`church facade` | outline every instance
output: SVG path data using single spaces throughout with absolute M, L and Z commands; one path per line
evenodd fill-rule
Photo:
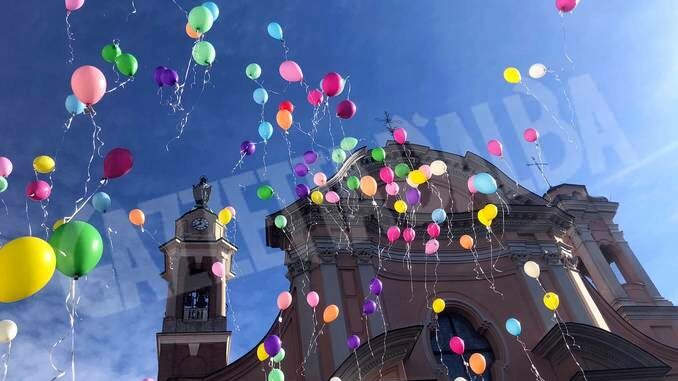
M 374 161 L 366 148 L 354 152 L 320 191 L 334 191 L 342 197 L 340 203 L 318 205 L 302 198 L 266 218 L 267 245 L 284 251 L 293 303 L 282 312 L 268 333 L 279 335 L 287 355 L 279 365 L 258 361 L 256 347 L 239 359 L 229 363 L 231 333 L 226 320 L 226 286 L 233 277 L 231 266 L 237 248 L 224 238 L 224 228 L 207 205 L 210 190 L 205 180 L 194 187 L 195 207 L 176 220 L 176 236 L 160 247 L 165 257 L 164 279 L 168 282 L 168 300 L 162 330 L 157 335 L 159 381 L 190 381 L 262 380 L 273 366 L 281 368 L 287 380 L 418 380 L 453 380 L 458 377 L 483 381 L 540 379 L 552 381 L 585 380 L 678 380 L 678 308 L 662 297 L 613 220 L 619 204 L 589 195 L 585 186 L 568 184 L 556 186 L 540 197 L 519 185 L 486 160 L 472 153 L 460 156 L 413 144 L 399 145 L 390 141 L 385 148 L 387 166 L 406 162 L 412 169 L 439 159 L 446 163 L 448 173 L 420 186 L 421 204 L 402 216 L 393 209 L 394 199 L 381 188 L 372 199 L 346 188 L 346 177 L 370 175 L 377 179 L 384 164 Z M 440 247 L 436 255 L 425 255 L 426 229 L 436 208 L 445 209 L 447 219 L 441 226 Z M 500 184 L 496 195 L 469 194 L 466 183 L 471 174 L 489 172 Z M 474 211 L 491 202 L 502 208 L 489 232 L 476 221 Z M 389 226 L 412 227 L 417 237 L 407 244 L 402 239 L 390 245 L 385 234 Z M 487 363 L 484 375 L 474 377 L 465 364 L 471 353 L 482 353 Z M 542 301 L 545 291 L 557 292 L 561 300 L 556 314 L 545 308 Z M 322 308 L 330 303 L 340 307 L 339 319 L 326 325 L 322 321 Z M 510 316 L 521 321 L 522 331 L 518 338 L 508 334 L 503 325 Z M 452 352 L 447 344 L 452 336 L 459 336 L 467 343 L 463 357 Z M 527 260 L 540 264 L 539 282 L 525 274 L 522 267 Z M 473 235 L 476 247 L 470 252 L 459 245 L 458 238 L 463 234 Z M 376 277 L 383 283 L 383 292 L 377 297 L 370 293 L 369 282 Z M 377 312 L 364 316 L 362 304 L 368 297 L 378 305 Z M 305 301 L 309 291 L 320 294 L 320 304 L 313 310 Z M 221 262 L 226 270 L 223 278 L 214 277 L 210 270 L 215 262 Z M 433 298 L 445 300 L 445 310 L 437 314 L 430 309 Z M 348 336 L 358 335 L 362 343 L 354 352 L 347 347 Z M 274 218 L 284 214 L 288 222 L 284 229 L 276 228 Z

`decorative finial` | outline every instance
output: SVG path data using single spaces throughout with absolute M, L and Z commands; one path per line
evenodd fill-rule
M 209 199 L 211 192 L 211 186 L 207 182 L 207 178 L 203 175 L 200 179 L 199 183 L 193 186 L 193 194 L 195 202 L 195 206 L 193 207 L 200 208 L 207 208 Z

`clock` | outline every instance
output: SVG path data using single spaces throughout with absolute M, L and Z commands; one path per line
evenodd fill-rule
M 194 229 L 199 231 L 203 231 L 208 228 L 209 224 L 207 220 L 204 218 L 197 218 L 193 220 L 191 224 Z

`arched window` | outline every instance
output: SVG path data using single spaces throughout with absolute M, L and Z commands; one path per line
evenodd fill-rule
M 483 380 L 488 381 L 492 381 L 491 371 L 491 367 L 494 361 L 494 357 L 492 349 L 488 341 L 480 334 L 476 330 L 468 320 L 461 315 L 454 313 L 443 313 L 438 315 L 439 328 L 436 342 L 436 334 L 435 330 L 431 332 L 431 344 L 433 353 L 437 362 L 441 362 L 441 354 L 443 363 L 447 366 L 449 379 L 453 380 L 457 377 L 469 378 L 466 369 L 460 356 L 452 352 L 449 347 L 449 341 L 451 337 L 457 336 L 463 339 L 465 344 L 465 349 L 464 358 L 467 362 L 471 354 L 476 353 L 482 354 L 486 358 L 487 365 Z

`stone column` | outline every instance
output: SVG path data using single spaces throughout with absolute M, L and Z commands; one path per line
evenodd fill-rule
M 671 303 L 664 299 L 632 250 L 627 242 L 620 237 L 614 237 L 618 240 L 616 242 L 618 258 L 625 271 L 631 279 L 633 281 L 642 284 L 652 299 L 654 299 L 659 305 L 671 305 Z

